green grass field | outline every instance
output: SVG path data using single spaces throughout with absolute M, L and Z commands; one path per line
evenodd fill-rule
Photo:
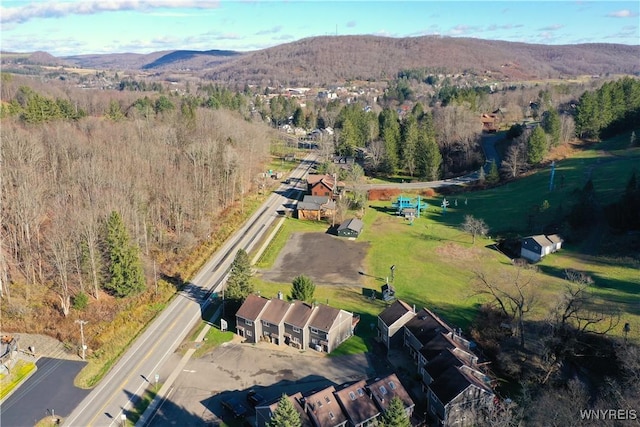
M 412 224 L 394 215 L 390 202 L 369 202 L 363 220 L 366 226 L 358 239 L 371 243 L 366 259 L 365 287 L 380 289 L 392 266 L 396 265 L 394 283 L 397 297 L 419 308 L 425 306 L 440 314 L 453 325 L 464 328 L 469 326 L 483 300 L 473 292 L 476 272 L 481 272 L 491 277 L 502 277 L 513 273 L 515 268 L 508 257 L 490 247 L 495 240 L 478 238 L 473 245 L 471 236 L 459 229 L 466 214 L 484 219 L 490 229 L 489 236 L 495 238 L 502 235 L 523 236 L 542 232 L 543 225 L 552 222 L 560 212 L 566 213 L 571 206 L 575 190 L 581 189 L 590 176 L 602 204 L 612 203 L 619 198 L 634 168 L 640 166 L 640 148 L 626 149 L 629 139 L 625 136 L 585 149 L 573 157 L 556 163 L 555 191 L 549 191 L 550 169 L 539 170 L 527 177 L 492 189 L 449 196 L 451 205 L 445 215 L 439 207 L 443 197 L 426 198 L 430 205 L 426 213 Z M 640 335 L 640 263 L 637 259 L 584 255 L 578 242 L 541 260 L 534 278 L 537 304 L 530 315 L 530 320 L 543 320 L 567 284 L 562 275 L 567 268 L 591 274 L 596 284 L 591 288 L 597 305 L 620 308 L 621 324 L 611 333 L 621 337 L 623 324 L 628 321 L 631 326 L 629 338 L 638 340 Z M 366 349 L 368 337 L 375 335 L 376 315 L 386 307 L 383 301 L 372 302 L 362 295 L 362 286 L 355 284 L 351 287 L 316 286 L 316 300 L 360 314 L 362 318 L 355 338 L 345 343 L 337 352 L 357 352 Z M 327 224 L 314 224 L 288 219 L 260 261 L 258 268 L 269 268 L 292 232 L 325 232 Z M 256 286 L 265 297 L 275 296 L 280 289 L 287 295 L 291 285 L 256 280 Z

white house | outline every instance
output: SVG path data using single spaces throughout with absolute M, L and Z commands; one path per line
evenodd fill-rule
M 527 237 L 522 240 L 521 251 L 521 257 L 526 259 L 531 262 L 538 262 L 545 256 L 559 250 L 563 241 L 559 236 L 554 234 L 555 235 L 538 235 Z

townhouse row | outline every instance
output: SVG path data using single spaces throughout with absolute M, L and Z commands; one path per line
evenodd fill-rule
M 395 374 L 391 374 L 384 377 L 352 382 L 336 386 L 332 385 L 318 390 L 312 390 L 306 393 L 298 392 L 287 396 L 300 416 L 302 427 L 356 427 L 375 426 L 380 417 L 388 410 L 391 400 L 395 397 L 399 398 L 408 417 L 412 416 L 415 404 Z M 266 427 L 277 407 L 280 400 L 256 407 L 256 427 Z
M 416 373 L 420 377 L 422 389 L 426 394 L 426 402 L 427 413 L 432 425 L 445 426 L 472 426 L 481 418 L 494 411 L 498 401 L 493 390 L 493 381 L 486 371 L 486 363 L 480 360 L 473 342 L 467 340 L 462 336 L 461 331 L 452 328 L 434 313 L 425 308 L 418 311 L 401 300 L 397 300 L 378 315 L 378 338 L 388 351 L 392 349 L 402 349 L 410 356 L 415 365 Z
M 267 341 L 277 345 L 286 345 L 302 350 L 311 349 L 328 353 L 332 351 L 352 335 L 359 320 L 359 316 L 347 311 L 335 308 L 322 304 L 310 304 L 300 301 L 284 301 L 281 294 L 276 298 L 268 299 L 251 293 L 246 299 L 236 314 L 236 332 L 248 342 L 253 343 L 260 341 Z

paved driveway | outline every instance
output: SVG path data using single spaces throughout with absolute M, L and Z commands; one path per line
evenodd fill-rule
M 268 400 L 277 398 L 284 393 L 293 393 L 297 391 L 306 391 L 332 384 L 339 384 L 353 380 L 376 376 L 373 366 L 364 354 L 351 356 L 329 357 L 310 351 L 301 352 L 290 348 L 283 350 L 269 344 L 242 344 L 235 340 L 216 349 L 200 359 L 191 359 L 184 368 L 182 374 L 174 384 L 174 388 L 149 424 L 153 426 L 192 426 L 215 425 L 230 414 L 221 408 L 221 399 L 234 396 L 250 410 L 246 400 L 246 395 L 249 389 L 255 389 Z
M 77 389 L 73 384 L 74 378 L 86 364 L 86 362 L 47 358 L 40 358 L 36 363 L 37 371 L 18 388 L 2 405 L 0 409 L 0 425 L 14 427 L 32 427 L 40 420 L 51 414 L 51 408 L 56 416 L 64 417 L 68 415 L 91 390 Z

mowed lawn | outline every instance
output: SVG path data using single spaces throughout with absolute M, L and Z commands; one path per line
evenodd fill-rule
M 363 219 L 365 227 L 358 240 L 370 242 L 363 273 L 363 283 L 350 287 L 318 286 L 315 295 L 317 301 L 358 313 L 362 317 L 355 346 L 364 349 L 366 338 L 375 335 L 376 316 L 387 306 L 383 301 L 371 301 L 362 295 L 362 287 L 380 289 L 387 279 L 391 280 L 391 265 L 395 266 L 393 282 L 397 297 L 419 308 L 424 306 L 441 315 L 455 327 L 468 328 L 484 299 L 475 292 L 476 274 L 482 273 L 496 280 L 508 280 L 515 275 L 516 268 L 508 257 L 494 249 L 492 237 L 506 235 L 524 236 L 542 232 L 542 226 L 571 208 L 576 190 L 582 188 L 590 176 L 603 205 L 619 199 L 633 168 L 640 164 L 640 149 L 623 150 L 629 139 L 619 138 L 581 152 L 577 156 L 557 162 L 553 191 L 549 190 L 550 169 L 541 170 L 527 177 L 496 188 L 448 197 L 450 205 L 445 214 L 440 207 L 442 196 L 424 199 L 430 204 L 426 213 L 412 224 L 395 215 L 390 202 L 368 202 Z M 567 284 L 563 277 L 566 268 L 582 271 L 592 276 L 596 283 L 591 288 L 597 308 L 620 309 L 621 323 L 612 333 L 621 337 L 624 323 L 628 322 L 632 328 L 628 338 L 640 339 L 640 262 L 630 258 L 621 259 L 583 254 L 580 241 L 547 257 L 538 264 L 532 283 L 537 302 L 530 316 L 530 320 L 544 320 Z M 262 258 L 259 267 L 268 269 L 291 232 L 326 232 L 327 225 L 304 223 L 294 219 L 288 219 L 276 238 Z M 466 214 L 484 219 L 490 228 L 489 238 L 477 238 L 475 243 L 460 227 Z M 286 296 L 290 291 L 291 284 L 255 281 L 263 296 L 271 297 L 282 291 Z

